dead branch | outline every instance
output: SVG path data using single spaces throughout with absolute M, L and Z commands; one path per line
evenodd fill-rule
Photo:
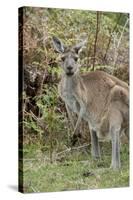
M 94 46 L 94 53 L 93 66 L 93 72 L 94 70 L 95 62 L 96 58 L 96 54 L 97 42 L 98 35 L 99 29 L 99 19 L 100 13 L 98 10 L 96 16 L 97 17 L 96 24 L 96 32 Z
M 105 53 L 103 60 L 105 63 L 107 55 L 110 45 L 112 38 L 113 34 L 115 31 L 117 27 L 122 15 L 121 16 L 121 12 L 120 15 L 119 15 L 116 23 L 113 29 L 110 34 L 110 39 L 109 37 L 108 43 L 106 48 Z
M 113 64 L 114 68 L 115 68 L 118 55 L 118 51 L 122 38 L 126 27 L 128 23 L 129 20 L 128 17 L 125 23 L 125 25 L 124 25 L 119 38 L 117 44 L 115 44 L 116 42 L 116 38 L 114 38 L 114 60 Z

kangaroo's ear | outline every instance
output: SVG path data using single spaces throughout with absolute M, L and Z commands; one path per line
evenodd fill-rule
M 74 46 L 74 49 L 77 54 L 78 54 L 80 49 L 86 45 L 87 41 L 88 40 L 85 40 L 81 42 Z
M 52 39 L 55 50 L 60 53 L 64 53 L 65 47 L 63 43 L 62 44 L 61 40 L 54 36 L 53 37 Z

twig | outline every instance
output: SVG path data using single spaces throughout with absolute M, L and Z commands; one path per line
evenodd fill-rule
M 35 193 L 40 191 L 36 190 L 32 185 L 30 186 L 34 193 L 35 191 Z
M 35 116 L 33 112 L 30 110 L 30 114 L 31 114 L 33 118 L 41 128 L 44 128 L 44 122 L 42 121 L 43 120 Z
M 89 144 L 91 143 L 87 144 L 76 147 L 70 148 L 73 150 L 75 150 L 83 148 L 88 146 L 92 144 Z
M 36 120 L 37 122 L 41 122 L 40 121 L 34 114 L 30 109 L 30 112 L 34 120 Z

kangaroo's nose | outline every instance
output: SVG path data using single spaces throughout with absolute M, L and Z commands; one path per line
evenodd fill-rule
M 67 68 L 68 70 L 72 70 L 72 66 L 68 66 Z

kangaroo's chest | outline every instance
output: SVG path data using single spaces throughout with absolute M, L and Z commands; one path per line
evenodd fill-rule
M 60 83 L 59 88 L 59 92 L 62 98 L 65 103 L 69 108 L 72 112 L 74 112 L 78 114 L 80 110 L 80 105 L 77 98 L 76 97 L 75 92 L 75 88 L 74 90 L 75 86 L 74 81 L 72 79 L 66 80 L 68 79 L 63 79 Z
M 69 91 L 69 92 L 66 90 L 64 90 L 61 95 L 63 99 L 67 105 L 73 112 L 78 113 L 79 113 L 80 109 L 80 106 L 75 96 L 72 91 Z

